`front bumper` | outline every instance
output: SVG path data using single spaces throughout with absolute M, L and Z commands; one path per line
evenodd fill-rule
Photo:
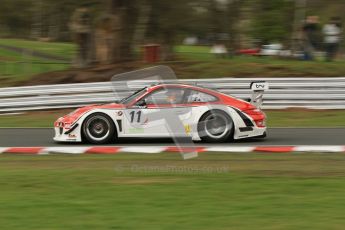
M 54 127 L 55 134 L 53 140 L 57 142 L 80 142 L 82 141 L 80 133 L 80 128 L 78 127 L 73 130 L 73 131 L 68 133 L 68 131 L 71 129 L 66 129 L 63 127 Z

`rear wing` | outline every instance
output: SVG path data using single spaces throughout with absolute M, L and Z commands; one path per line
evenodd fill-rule
M 269 90 L 269 85 L 267 82 L 263 81 L 255 81 L 257 82 L 252 82 L 250 85 L 250 87 L 252 91 L 251 100 L 250 98 L 250 103 L 257 107 L 257 108 L 261 108 L 261 107 L 263 103 L 263 95 L 265 91 Z

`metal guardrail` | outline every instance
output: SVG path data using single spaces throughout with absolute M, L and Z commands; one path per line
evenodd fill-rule
M 264 80 L 269 82 L 270 90 L 265 92 L 263 109 L 280 109 L 292 107 L 319 109 L 345 109 L 345 77 L 340 78 L 220 78 L 216 79 L 184 80 L 178 82 L 189 84 L 196 84 L 199 86 L 215 89 L 223 93 L 228 94 L 244 99 L 249 98 L 251 93 L 249 86 L 251 81 Z M 47 85 L 20 87 L 0 88 L 0 113 L 61 108 L 69 108 L 78 107 L 89 104 L 113 102 L 130 94 L 131 91 L 124 91 L 121 86 L 117 86 L 110 82 L 101 82 L 97 83 L 68 84 L 52 85 Z M 132 92 L 146 85 L 152 84 L 152 81 L 134 81 Z M 116 95 L 113 90 L 116 90 Z

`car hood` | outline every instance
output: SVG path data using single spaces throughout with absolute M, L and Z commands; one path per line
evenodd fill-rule
M 101 104 L 103 105 L 98 104 L 90 105 L 79 108 L 64 116 L 58 119 L 57 122 L 61 122 L 68 123 L 72 124 L 73 123 L 77 120 L 84 114 L 92 110 L 99 109 L 121 109 L 125 108 L 125 106 L 121 104 L 112 103 L 110 104 Z

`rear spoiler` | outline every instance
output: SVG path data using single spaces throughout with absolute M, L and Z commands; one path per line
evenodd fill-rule
M 263 81 L 255 81 L 257 82 L 252 82 L 250 85 L 251 90 L 253 91 L 251 96 L 250 103 L 257 107 L 257 108 L 261 108 L 261 107 L 263 103 L 263 95 L 265 91 L 269 90 L 269 85 L 267 82 Z

